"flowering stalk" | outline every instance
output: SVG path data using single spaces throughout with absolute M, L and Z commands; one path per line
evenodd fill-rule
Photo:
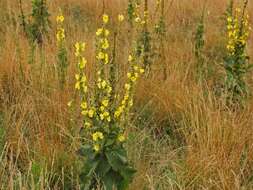
M 243 96 L 247 95 L 247 86 L 245 80 L 245 75 L 249 70 L 250 66 L 248 62 L 249 58 L 246 52 L 246 48 L 247 42 L 249 35 L 251 29 L 249 25 L 249 16 L 245 13 L 248 1 L 246 0 L 244 2 L 244 6 L 242 10 L 238 8 L 235 10 L 235 14 L 233 14 L 233 9 L 227 16 L 227 56 L 225 57 L 224 66 L 227 74 L 226 79 L 226 87 L 229 94 L 229 98 L 232 102 L 240 100 Z
M 67 50 L 65 46 L 65 31 L 63 27 L 64 17 L 61 13 L 56 19 L 57 25 L 57 31 L 56 35 L 58 52 L 57 58 L 58 56 L 57 64 L 58 76 L 59 80 L 60 88 L 63 89 L 66 79 L 66 73 L 68 64 L 67 55 Z
M 103 26 L 96 31 L 96 77 L 94 91 L 94 98 L 89 97 L 87 93 L 88 86 L 86 77 L 83 70 L 87 61 L 82 55 L 86 45 L 78 43 L 75 45 L 76 51 L 75 53 L 78 61 L 78 73 L 76 76 L 76 83 L 75 88 L 80 92 L 81 102 L 81 106 L 84 123 L 85 139 L 87 139 L 82 145 L 81 152 L 86 156 L 86 160 L 82 174 L 80 176 L 83 183 L 83 188 L 94 188 L 96 185 L 101 184 L 107 189 L 111 189 L 114 187 L 120 190 L 126 189 L 133 177 L 135 171 L 129 164 L 126 151 L 124 147 L 124 143 L 126 139 L 124 126 L 127 119 L 129 110 L 133 104 L 133 91 L 137 80 L 144 71 L 144 69 L 139 65 L 140 61 L 133 56 L 129 56 L 128 61 L 130 65 L 130 71 L 127 75 L 127 81 L 125 85 L 125 92 L 120 103 L 116 97 L 120 97 L 120 94 L 114 94 L 113 87 L 113 80 L 115 77 L 115 69 L 114 60 L 116 57 L 115 45 L 113 45 L 113 54 L 111 59 L 109 54 L 111 47 L 109 40 L 110 32 L 107 28 L 109 21 L 109 15 L 103 14 Z M 118 22 L 123 22 L 124 18 L 123 14 L 118 16 Z M 97 177 L 99 180 L 95 181 Z M 116 40 L 114 39 L 114 44 Z

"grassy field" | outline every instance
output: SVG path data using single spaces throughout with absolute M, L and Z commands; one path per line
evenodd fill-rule
M 128 189 L 136 190 L 253 190 L 253 101 L 252 94 L 253 80 L 251 71 L 245 73 L 244 79 L 249 91 L 248 96 L 238 105 L 227 104 L 226 98 L 222 90 L 226 79 L 226 72 L 223 66 L 224 58 L 227 54 L 226 15 L 229 0 L 187 0 L 165 0 L 164 15 L 166 31 L 161 43 L 153 31 L 160 13 L 155 10 L 156 0 L 149 0 L 149 17 L 147 26 L 151 35 L 151 49 L 149 53 L 152 64 L 150 71 L 145 73 L 139 80 L 134 91 L 134 104 L 126 120 L 125 132 L 127 140 L 124 146 L 127 150 L 129 160 L 136 170 L 133 180 Z M 79 100 L 75 87 L 75 75 L 77 71 L 74 43 L 82 41 L 86 43 L 85 56 L 87 60 L 86 75 L 91 84 L 95 79 L 96 45 L 96 31 L 101 26 L 103 13 L 108 14 L 110 35 L 119 30 L 117 19 L 119 14 L 123 14 L 125 18 L 120 29 L 115 50 L 115 65 L 122 80 L 116 84 L 116 91 L 122 94 L 122 88 L 129 65 L 127 60 L 138 32 L 131 28 L 127 22 L 128 0 L 104 0 L 104 5 L 102 0 L 61 0 L 47 1 L 49 15 L 49 28 L 41 46 L 32 47 L 22 25 L 19 0 L 0 0 L 0 189 L 9 190 L 80 189 L 81 180 L 79 178 L 84 163 L 77 153 L 81 145 L 80 129 L 83 121 L 78 109 L 70 109 L 67 105 L 71 99 Z M 59 78 L 57 74 L 58 52 L 56 37 L 57 27 L 56 18 L 60 13 L 60 8 L 65 18 L 63 25 L 66 36 L 65 44 L 68 65 L 66 75 L 66 83 L 62 89 L 59 84 Z M 201 51 L 201 62 L 194 54 L 196 29 L 204 12 L 204 45 Z M 31 0 L 22 0 L 22 10 L 26 16 L 31 12 Z M 253 35 L 249 35 L 246 51 L 249 57 L 253 57 Z M 251 25 L 253 16 L 253 2 L 250 0 L 247 8 Z M 243 2 L 235 1 L 235 7 L 242 7 Z M 198 73 L 199 61 L 202 74 Z M 156 56 L 156 52 L 162 53 L 160 57 Z M 30 52 L 33 47 L 34 57 Z M 34 18 L 27 16 L 28 21 Z

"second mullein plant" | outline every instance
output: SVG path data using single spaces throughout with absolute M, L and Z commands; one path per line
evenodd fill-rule
M 61 12 L 61 14 L 57 16 L 56 20 L 57 24 L 57 31 L 56 36 L 58 52 L 57 57 L 57 70 L 59 83 L 61 90 L 62 88 L 63 90 L 66 79 L 66 74 L 68 65 L 67 52 L 65 38 L 65 31 L 63 25 L 64 21 L 64 17 Z
M 128 58 L 128 63 L 130 67 L 124 87 L 124 93 L 112 95 L 112 90 L 113 86 L 111 79 L 115 73 L 111 71 L 110 67 L 113 67 L 111 60 L 110 53 L 111 48 L 110 43 L 110 31 L 108 30 L 109 16 L 104 14 L 102 19 L 103 21 L 102 27 L 97 30 L 96 35 L 96 73 L 95 86 L 89 87 L 89 83 L 85 74 L 85 69 L 87 61 L 83 54 L 86 48 L 86 43 L 75 43 L 75 54 L 77 61 L 78 72 L 75 76 L 76 80 L 75 88 L 79 93 L 81 102 L 80 107 L 83 120 L 83 140 L 81 148 L 79 152 L 83 156 L 84 160 L 82 172 L 80 178 L 82 189 L 90 189 L 100 187 L 107 190 L 117 189 L 118 190 L 125 190 L 131 182 L 136 171 L 131 166 L 127 157 L 127 153 L 124 144 L 127 138 L 125 126 L 129 119 L 129 113 L 130 109 L 133 105 L 133 93 L 134 87 L 138 79 L 144 71 L 140 63 L 139 59 L 135 58 L 135 55 L 130 54 Z M 124 16 L 119 14 L 118 22 L 123 22 Z
M 246 8 L 249 1 L 245 0 L 244 5 L 242 9 L 238 8 L 234 11 L 233 8 L 233 2 L 232 0 L 227 11 L 227 41 L 227 54 L 224 60 L 224 65 L 226 72 L 226 82 L 225 84 L 227 93 L 227 97 L 229 104 L 240 103 L 243 97 L 245 97 L 248 95 L 248 91 L 246 82 L 245 77 L 252 65 L 249 64 L 249 57 L 246 52 L 247 41 L 249 37 L 249 34 L 251 29 L 249 25 L 249 17 L 246 13 Z

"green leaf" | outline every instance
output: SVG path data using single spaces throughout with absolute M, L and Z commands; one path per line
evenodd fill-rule
M 123 167 L 123 162 L 121 160 L 114 151 L 107 151 L 109 152 L 105 152 L 105 154 L 107 158 L 109 163 L 113 169 L 113 170 L 118 171 Z
M 101 157 L 100 156 L 100 161 L 96 169 L 96 174 L 101 178 L 105 176 L 106 174 L 107 176 L 107 174 L 111 168 L 111 167 L 106 158 L 105 157 L 105 156 Z
M 120 171 L 121 176 L 126 180 L 128 181 L 129 184 L 133 179 L 133 177 L 136 172 L 136 170 L 135 169 L 130 167 L 131 166 L 126 166 L 125 168 Z

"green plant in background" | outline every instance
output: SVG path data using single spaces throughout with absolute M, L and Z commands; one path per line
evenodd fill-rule
M 247 84 L 245 78 L 251 67 L 249 63 L 249 57 L 246 52 L 246 47 L 249 36 L 250 30 L 249 21 L 249 17 L 246 13 L 246 10 L 248 2 L 249 1 L 245 0 L 244 3 L 243 9 L 237 8 L 234 14 L 233 7 L 233 1 L 231 1 L 230 5 L 227 12 L 227 47 L 226 45 L 227 50 L 227 54 L 224 60 L 224 67 L 226 71 L 226 79 L 225 84 L 226 88 L 227 96 L 229 103 L 240 102 L 241 98 L 247 96 L 248 94 Z
M 135 56 L 142 59 L 143 64 L 147 74 L 149 74 L 150 73 L 152 61 L 151 60 L 151 34 L 148 27 L 149 19 L 148 0 L 144 0 L 144 11 L 141 11 L 141 2 L 143 1 L 137 0 L 129 0 L 127 14 L 128 12 L 128 20 L 131 26 L 131 28 L 135 30 L 134 32 L 137 35 L 136 40 Z M 143 16 L 140 15 L 143 13 Z
M 64 17 L 62 14 L 58 15 L 56 19 L 57 25 L 57 31 L 56 35 L 58 51 L 57 58 L 58 56 L 57 65 L 58 77 L 60 86 L 61 90 L 62 88 L 63 90 L 66 79 L 66 75 L 68 64 L 67 54 L 67 50 L 65 44 L 65 31 L 63 27 Z
M 22 0 L 19 0 L 20 9 L 21 15 L 20 14 L 21 21 L 21 25 L 22 25 L 30 44 L 30 58 L 29 63 L 34 63 L 34 59 L 35 55 L 36 47 L 38 45 L 42 51 L 43 39 L 44 41 L 44 36 L 48 34 L 49 27 L 50 25 L 49 16 L 50 16 L 47 5 L 46 4 L 46 0 L 33 0 L 31 1 L 32 5 L 32 13 L 27 16 L 25 16 L 23 11 L 22 4 Z
M 194 52 L 197 62 L 197 71 L 198 79 L 202 80 L 205 76 L 208 68 L 207 67 L 205 64 L 204 54 L 203 49 L 204 51 L 205 39 L 205 27 L 204 23 L 205 19 L 205 14 L 206 10 L 205 9 L 205 5 L 202 12 L 202 14 L 197 25 L 196 31 L 194 39 L 195 44 L 194 45 Z
M 124 144 L 126 139 L 125 130 L 129 116 L 129 111 L 133 104 L 133 91 L 137 80 L 144 71 L 139 64 L 142 62 L 137 60 L 134 55 L 129 55 L 128 60 L 130 67 L 130 72 L 127 73 L 127 79 L 125 85 L 124 84 L 125 91 L 123 95 L 118 94 L 112 97 L 112 75 L 116 72 L 111 72 L 110 65 L 111 59 L 109 55 L 110 46 L 109 39 L 110 31 L 106 28 L 110 18 L 105 13 L 103 16 L 103 26 L 96 31 L 96 75 L 95 86 L 92 88 L 93 92 L 88 93 L 88 84 L 84 69 L 87 61 L 82 55 L 85 49 L 85 43 L 76 43 L 75 48 L 75 52 L 78 62 L 78 68 L 79 72 L 75 75 L 76 81 L 75 87 L 79 92 L 81 101 L 80 105 L 83 118 L 84 138 L 80 152 L 85 157 L 84 167 L 80 176 L 83 189 L 91 189 L 100 186 L 107 190 L 117 189 L 122 190 L 126 189 L 131 182 L 135 171 L 130 165 L 127 157 L 127 153 Z M 123 15 L 119 15 L 119 22 L 122 22 L 124 19 Z

